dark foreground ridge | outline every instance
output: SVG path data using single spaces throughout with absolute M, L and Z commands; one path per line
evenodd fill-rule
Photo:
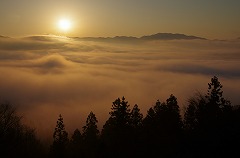
M 22 124 L 21 117 L 17 116 L 16 111 L 10 103 L 2 103 L 0 106 L 0 157 L 16 158 L 21 157 L 28 158 L 32 157 L 39 158 L 43 157 L 56 158 L 135 158 L 142 157 L 157 158 L 161 157 L 166 158 L 182 158 L 239 157 L 240 129 L 240 106 L 235 105 L 231 105 L 231 102 L 223 97 L 222 86 L 217 77 L 214 76 L 208 84 L 208 90 L 206 95 L 198 93 L 190 97 L 183 116 L 181 116 L 177 98 L 171 94 L 169 98 L 164 102 L 157 100 L 155 105 L 149 108 L 144 118 L 137 104 L 135 104 L 131 109 L 125 97 L 117 98 L 112 104 L 110 115 L 101 132 L 98 129 L 97 125 L 98 121 L 96 115 L 92 112 L 90 112 L 82 129 L 76 129 L 71 137 L 65 129 L 63 116 L 59 115 L 53 134 L 53 141 L 50 147 L 43 145 L 38 139 L 33 129 Z

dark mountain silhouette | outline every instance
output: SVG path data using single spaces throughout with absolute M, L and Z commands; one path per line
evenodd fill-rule
M 124 36 L 106 37 L 69 37 L 53 35 L 35 35 L 31 36 L 23 37 L 23 39 L 33 40 L 40 41 L 51 41 L 56 40 L 60 38 L 69 38 L 77 40 L 88 41 L 108 42 L 133 42 L 157 40 L 193 40 L 197 39 L 202 40 L 208 40 L 205 38 L 189 35 L 181 34 L 175 33 L 177 34 L 169 33 L 158 33 L 156 34 L 151 35 L 147 35 L 140 37 L 128 36 Z M 9 37 L 0 35 L 0 38 L 11 38 Z M 238 39 L 240 39 L 239 37 Z
M 196 40 L 194 39 L 206 40 L 206 38 L 199 37 L 195 36 L 191 36 L 183 34 L 164 33 L 163 33 L 158 33 L 156 34 L 143 36 L 139 38 L 138 37 L 128 36 L 124 36 L 106 37 L 70 37 L 79 40 L 96 41 L 120 41 L 122 42 L 137 41 L 156 40 Z
M 195 36 L 189 36 L 184 34 L 180 34 L 176 33 L 177 34 L 169 33 L 159 33 L 155 34 L 147 36 L 142 36 L 141 39 L 148 40 L 182 40 L 180 39 L 188 40 L 197 39 L 206 40 L 206 38 L 199 37 Z

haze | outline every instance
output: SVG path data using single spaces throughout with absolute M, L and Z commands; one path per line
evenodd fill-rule
M 164 0 L 123 0 L 119 1 L 107 0 L 92 0 L 88 1 L 84 0 L 50 0 L 43 0 L 39 1 L 35 0 L 1 0 L 0 11 L 0 27 L 1 35 L 12 36 L 18 36 L 42 34 L 61 34 L 57 27 L 57 23 L 59 19 L 66 18 L 72 21 L 72 30 L 68 32 L 68 35 L 73 36 L 115 36 L 120 35 L 135 36 L 139 36 L 161 32 L 181 33 L 200 36 L 212 39 L 234 39 L 240 36 L 240 22 L 239 18 L 240 12 L 239 8 L 240 2 L 236 0 L 203 0 L 199 1 L 195 0 L 170 0 L 172 1 Z
M 82 127 L 87 115 L 90 111 L 94 111 L 99 120 L 99 129 L 106 120 L 113 101 L 119 97 L 125 96 L 131 105 L 138 104 L 144 114 L 158 99 L 163 101 L 172 93 L 178 97 L 182 108 L 189 97 L 195 92 L 199 91 L 205 93 L 207 92 L 207 84 L 213 75 L 218 75 L 224 86 L 225 96 L 236 104 L 240 103 L 238 95 L 240 87 L 240 61 L 240 41 L 179 40 L 137 41 L 118 42 L 91 41 L 63 37 L 51 36 L 32 36 L 24 38 L 0 38 L 0 49 L 0 70 L 1 74 L 0 85 L 0 95 L 3 100 L 9 101 L 17 106 L 25 121 L 35 127 L 39 133 L 49 135 L 54 127 L 57 116 L 61 113 L 64 117 L 69 130 Z
M 223 86 L 224 96 L 229 99 L 235 104 L 240 104 L 239 94 L 240 86 L 240 1 L 232 0 L 191 1 L 185 0 L 174 0 L 170 1 L 164 0 L 123 0 L 119 1 L 107 0 L 91 0 L 87 1 L 81 0 L 43 0 L 39 1 L 35 0 L 0 0 L 0 99 L 14 104 L 17 108 L 19 113 L 24 116 L 24 122 L 32 127 L 36 128 L 37 134 L 46 138 L 51 138 L 59 113 L 63 115 L 67 130 L 71 133 L 74 129 L 82 127 L 90 110 L 95 113 L 99 121 L 99 130 L 108 118 L 112 102 L 119 97 L 125 96 L 131 106 L 138 104 L 143 114 L 159 99 L 164 102 L 172 93 L 178 98 L 182 110 L 188 98 L 196 92 L 207 93 L 207 84 L 214 75 L 218 76 Z M 169 33 L 171 39 L 144 39 L 139 37 L 155 34 L 157 33 Z M 58 21 L 66 18 L 71 24 L 70 30 L 64 32 L 59 30 Z M 170 33 L 180 33 L 190 36 L 179 36 L 188 38 L 173 38 L 176 34 Z

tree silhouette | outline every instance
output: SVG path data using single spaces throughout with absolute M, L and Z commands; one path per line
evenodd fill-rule
M 184 114 L 184 127 L 187 131 L 192 133 L 193 132 L 197 130 L 198 130 L 199 126 L 199 122 L 202 116 L 201 112 L 205 109 L 207 102 L 206 98 L 200 93 L 196 93 L 195 96 L 188 99 L 188 104 Z
M 163 155 L 172 155 L 173 157 L 181 150 L 180 143 L 181 145 L 182 131 L 182 121 L 178 104 L 177 99 L 172 93 L 169 98 L 166 101 L 166 103 L 161 104 L 160 109 L 159 113 L 158 111 L 157 113 L 159 120 L 159 129 L 158 127 L 159 133 L 159 138 L 161 142 L 161 146 L 163 150 Z
M 108 119 L 103 127 L 102 133 L 103 137 L 109 135 L 109 134 L 112 135 L 119 134 L 124 131 L 128 130 L 130 126 L 130 111 L 129 106 L 127 100 L 126 102 L 124 96 L 121 101 L 120 97 L 113 102 L 111 110 L 113 110 L 108 114 L 110 114 L 110 118 Z
M 182 124 L 179 107 L 178 104 L 177 99 L 175 96 L 171 95 L 170 96 L 166 101 L 166 103 L 161 103 L 158 99 L 157 101 L 153 108 L 149 109 L 146 116 L 143 121 L 144 129 L 144 137 L 143 135 L 144 140 L 146 153 L 151 153 L 150 157 L 151 156 L 158 156 L 160 151 L 162 155 L 166 156 L 171 154 L 175 154 L 175 153 L 178 149 L 177 147 L 180 142 L 182 128 Z
M 228 141 L 233 138 L 231 135 L 233 127 L 232 122 L 234 122 L 233 115 L 232 106 L 230 102 L 223 97 L 223 93 L 222 89 L 223 87 L 215 75 L 208 84 L 208 90 L 205 99 L 201 93 L 189 99 L 187 108 L 185 113 L 184 124 L 186 131 L 187 137 L 186 135 L 186 140 L 188 148 L 193 151 L 192 154 L 197 152 L 201 152 L 203 154 L 210 156 L 216 156 L 216 155 L 220 156 L 227 155 L 222 152 L 227 152 L 230 156 L 229 150 L 229 146 L 233 146 Z
M 152 128 L 148 126 L 151 126 L 160 132 L 166 131 L 166 133 L 172 132 L 173 131 L 180 130 L 182 127 L 182 122 L 180 114 L 179 106 L 178 105 L 177 98 L 173 95 L 171 94 L 169 98 L 166 101 L 166 103 L 161 103 L 158 99 L 154 107 L 149 109 L 145 118 L 144 119 L 144 125 L 148 127 L 146 128 Z
M 134 128 L 135 129 L 137 129 L 142 126 L 143 115 L 144 114 L 140 113 L 140 109 L 139 109 L 137 104 L 135 104 L 131 112 L 130 113 L 130 126 Z
M 91 111 L 87 118 L 86 123 L 86 124 L 83 128 L 83 138 L 85 149 L 85 155 L 88 157 L 95 157 L 96 155 L 97 146 L 99 134 L 99 130 L 97 128 L 97 124 L 98 122 L 96 117 L 94 113 L 92 112 Z
M 96 142 L 97 138 L 98 139 L 99 130 L 97 128 L 97 124 L 98 122 L 96 117 L 94 113 L 92 112 L 91 111 L 87 118 L 86 123 L 86 124 L 83 128 L 83 139 L 88 142 L 90 143 L 94 142 L 92 143 Z
M 156 125 L 155 116 L 156 115 L 155 112 L 152 107 L 147 111 L 147 115 L 146 116 L 143 120 L 143 124 L 146 129 L 148 129 L 155 126 Z
M 72 137 L 71 142 L 74 144 L 79 145 L 77 146 L 81 145 L 81 144 L 83 140 L 81 133 L 78 129 L 76 129 L 73 134 Z
M 130 118 L 129 123 L 130 127 L 129 132 L 128 145 L 129 145 L 131 149 L 128 153 L 129 157 L 138 157 L 142 156 L 141 154 L 141 150 L 143 146 L 142 134 L 143 122 L 143 115 L 144 114 L 140 113 L 140 110 L 137 104 L 135 104 L 130 113 Z
M 83 138 L 80 131 L 77 128 L 74 132 L 70 141 L 69 147 L 70 155 L 69 153 L 70 157 L 74 158 L 83 157 L 83 148 L 84 144 L 83 142 Z
M 231 102 L 227 100 L 223 97 L 223 93 L 222 89 L 223 87 L 216 76 L 214 76 L 211 80 L 210 84 L 209 82 L 208 85 L 208 92 L 206 96 L 206 97 L 208 101 L 209 106 L 213 107 L 213 110 L 215 110 L 217 117 L 226 117 L 227 114 L 231 113 L 232 109 L 232 107 Z
M 184 124 L 187 129 L 195 129 L 208 132 L 207 130 L 216 130 L 222 126 L 222 123 L 227 120 L 230 114 L 231 114 L 232 108 L 230 101 L 226 100 L 223 96 L 223 94 L 222 87 L 223 87 L 216 76 L 214 76 L 208 84 L 208 89 L 207 94 L 204 99 L 202 94 L 197 94 L 196 96 L 189 99 L 187 108 L 185 113 Z
M 216 76 L 215 75 L 212 79 L 211 77 L 211 81 L 212 82 L 208 83 L 208 91 L 206 97 L 206 104 L 201 104 L 198 109 L 198 121 L 201 129 L 209 133 L 211 131 L 206 131 L 208 130 L 212 130 L 212 132 L 216 132 L 220 130 L 221 126 L 223 126 L 223 124 L 229 116 L 231 114 L 232 108 L 230 101 L 226 100 L 223 96 L 223 92 L 222 89 L 223 87 Z
M 21 123 L 20 124 L 21 117 L 17 116 L 16 113 L 15 108 L 13 108 L 13 106 L 8 103 L 4 104 L 1 104 L 0 109 L 0 139 L 1 147 L 0 149 L 3 149 L 3 152 L 7 153 L 11 153 L 12 148 L 18 148 L 18 147 L 20 143 L 22 133 L 21 135 L 21 133 L 23 129 Z M 11 147 L 12 146 L 14 147 Z
M 114 101 L 111 109 L 113 110 L 110 113 L 112 120 L 115 120 L 112 122 L 115 126 L 124 127 L 125 127 L 129 125 L 130 110 L 129 107 L 127 100 L 126 102 L 124 97 L 122 97 L 122 100 L 119 98 Z
M 179 105 L 178 104 L 177 99 L 172 93 L 169 98 L 166 100 L 167 112 L 166 117 L 168 117 L 168 124 L 169 122 L 171 126 L 169 130 L 171 130 L 168 132 L 173 131 L 177 131 L 181 130 L 182 126 L 182 121 L 180 113 Z
M 128 102 L 126 101 L 124 97 L 121 98 L 123 99 L 118 98 L 113 102 L 110 114 L 110 118 L 108 119 L 103 127 L 102 133 L 102 137 L 103 141 L 107 148 L 110 152 L 109 152 L 111 156 L 118 157 L 126 156 L 128 145 L 130 134 L 129 136 L 130 128 L 130 111 Z
M 154 133 L 155 134 L 157 126 L 156 119 L 156 114 L 155 110 L 151 107 L 147 112 L 146 116 L 143 120 L 143 123 L 144 133 L 147 138 L 145 138 L 149 140 L 149 136 L 152 137 L 153 137 Z
M 222 97 L 223 93 L 222 88 L 223 87 L 216 76 L 215 75 L 212 79 L 211 77 L 211 81 L 212 82 L 208 83 L 208 92 L 206 96 L 206 97 L 210 103 L 219 105 L 219 107 L 224 100 L 226 100 Z
M 10 103 L 3 103 L 0 106 L 0 156 L 7 157 L 23 157 L 23 156 L 27 158 L 30 157 L 42 157 L 43 155 L 42 150 L 42 146 L 41 146 L 39 141 L 36 137 L 35 130 L 21 123 L 21 117 L 17 115 L 16 110 Z
M 147 112 L 145 118 L 136 103 L 132 109 L 124 97 L 116 99 L 112 104 L 109 118 L 106 122 L 100 135 L 97 125 L 98 121 L 94 113 L 90 112 L 87 118 L 82 133 L 76 128 L 69 142 L 67 132 L 63 121 L 63 117 L 60 114 L 53 135 L 53 142 L 50 148 L 50 157 L 91 158 L 100 157 L 107 158 L 113 157 L 117 158 L 126 157 L 187 157 L 235 157 L 239 155 L 237 144 L 240 144 L 240 106 L 232 106 L 230 101 L 223 97 L 223 86 L 215 75 L 209 83 L 206 95 L 200 93 L 194 94 L 188 101 L 182 122 L 177 98 L 173 94 L 164 102 L 157 101 Z M 36 138 L 35 130 L 23 124 L 21 120 L 22 117 L 18 116 L 15 107 L 8 103 L 0 104 L 0 157 L 9 157 L 13 158 L 18 157 L 45 157 L 40 141 Z
M 68 133 L 66 132 L 65 127 L 63 120 L 63 118 L 60 113 L 55 129 L 55 130 L 53 134 L 53 140 L 54 138 L 53 143 L 51 149 L 51 156 L 56 157 L 66 157 L 67 155 L 67 146 L 69 141 L 68 137 Z

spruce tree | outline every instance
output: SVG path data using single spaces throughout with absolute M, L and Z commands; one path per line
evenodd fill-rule
M 73 134 L 71 139 L 69 147 L 70 148 L 69 152 L 70 150 L 70 156 L 75 158 L 78 157 L 82 157 L 83 155 L 83 148 L 84 144 L 83 142 L 83 138 L 80 131 L 77 129 L 76 129 Z
M 66 157 L 67 155 L 67 146 L 69 141 L 68 138 L 68 134 L 65 129 L 65 124 L 64 126 L 63 118 L 60 113 L 58 121 L 57 122 L 54 133 L 53 134 L 53 143 L 51 147 L 51 155 L 54 157 Z
M 82 138 L 83 140 L 81 132 L 80 133 L 79 129 L 76 129 L 73 134 L 72 137 L 71 141 L 73 144 L 77 144 L 78 145 L 82 143 Z
M 232 109 L 231 103 L 223 97 L 222 85 L 215 75 L 208 84 L 208 88 L 207 93 L 205 96 L 198 94 L 190 98 L 188 104 L 186 111 L 184 115 L 184 126 L 187 132 L 188 144 L 189 148 L 192 148 L 192 146 L 196 146 L 198 149 L 194 152 L 200 152 L 204 151 L 203 153 L 207 155 L 214 155 L 216 157 L 215 153 L 220 153 L 221 151 L 219 149 L 223 148 L 224 145 L 230 143 L 228 137 L 231 137 L 233 128 L 231 122 L 233 122 L 232 115 L 233 114 Z
M 143 123 L 144 127 L 148 128 L 154 126 L 155 126 L 155 118 L 156 114 L 152 107 L 147 111 L 146 117 L 143 119 Z
M 113 102 L 111 110 L 109 119 L 108 119 L 103 127 L 102 134 L 103 141 L 110 153 L 113 157 L 126 157 L 127 150 L 126 150 L 130 144 L 129 143 L 129 139 L 130 135 L 129 134 L 131 130 L 130 129 L 130 111 L 128 102 L 126 101 L 124 97 L 121 98 L 123 99 L 118 98 Z
M 215 75 L 212 79 L 211 77 L 211 81 L 212 82 L 208 83 L 208 92 L 206 96 L 206 97 L 210 103 L 220 105 L 224 99 L 222 96 L 223 94 L 222 87 L 223 87 L 216 76 Z
M 215 75 L 212 79 L 211 77 L 211 81 L 212 82 L 208 83 L 208 91 L 206 97 L 210 105 L 215 107 L 215 110 L 219 109 L 223 112 L 230 111 L 232 110 L 231 102 L 227 100 L 223 97 L 223 89 L 222 91 L 223 86 L 222 85 L 216 76 Z
M 94 113 L 92 112 L 91 111 L 86 120 L 86 124 L 87 125 L 83 126 L 83 134 L 84 150 L 84 154 L 86 157 L 93 158 L 97 156 L 96 151 L 97 153 L 98 142 L 99 134 L 99 130 L 97 129 L 97 125 L 98 121 Z
M 97 127 L 98 120 L 97 119 L 94 113 L 92 112 L 91 111 L 87 118 L 86 123 L 86 124 L 83 128 L 83 138 L 85 142 L 92 144 L 92 143 L 96 143 L 97 139 L 98 139 L 99 131 Z
M 169 118 L 168 121 L 171 125 L 172 127 L 171 131 L 172 130 L 181 130 L 182 126 L 182 122 L 180 112 L 179 106 L 177 100 L 177 99 L 172 93 L 169 98 L 166 101 L 166 105 L 168 109 L 169 115 L 167 117 Z
M 111 109 L 113 110 L 110 113 L 110 118 L 112 118 L 113 122 L 113 124 L 120 127 L 124 127 L 128 126 L 129 122 L 130 115 L 130 111 L 129 106 L 130 106 L 126 100 L 125 102 L 125 97 L 122 97 L 122 100 L 119 98 L 114 101 Z
M 140 109 L 139 109 L 137 104 L 135 104 L 130 114 L 130 126 L 134 128 L 135 129 L 136 129 L 142 126 L 143 115 L 144 114 L 140 113 Z

